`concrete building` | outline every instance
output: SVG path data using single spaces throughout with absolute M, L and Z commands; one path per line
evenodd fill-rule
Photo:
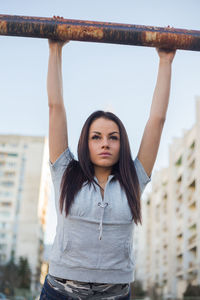
M 50 187 L 50 175 L 48 163 L 48 143 L 47 138 L 43 137 L 24 136 L 16 135 L 0 135 L 0 264 L 4 264 L 10 260 L 11 252 L 14 251 L 17 262 L 20 256 L 27 257 L 32 271 L 32 289 L 35 289 L 40 275 L 44 241 L 44 234 L 46 222 L 46 213 Z
M 48 274 L 49 268 L 49 257 L 52 246 L 52 244 L 45 244 L 43 255 L 43 259 L 42 259 L 43 261 L 41 267 L 40 281 L 41 285 L 43 285 L 45 280 L 46 275 Z
M 171 296 L 181 299 L 189 281 L 194 285 L 200 285 L 200 136 L 199 132 L 200 128 L 200 98 L 196 103 L 196 121 L 194 125 L 191 129 L 184 132 L 182 137 L 174 139 L 169 148 L 169 166 L 155 173 L 152 180 L 152 190 L 143 202 L 143 236 L 144 241 L 139 243 L 137 266 L 136 270 L 137 278 L 143 282 L 143 289 L 148 290 L 154 285 L 159 295 Z M 141 252 L 143 257 L 139 258 Z M 145 246 L 141 251 L 141 246 Z

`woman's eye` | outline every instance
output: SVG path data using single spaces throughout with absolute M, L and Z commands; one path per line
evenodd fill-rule
M 98 139 L 101 138 L 97 135 L 95 135 L 91 138 L 94 139 Z
M 94 135 L 93 137 L 92 135 L 92 139 L 100 139 L 102 138 L 98 135 Z M 118 137 L 116 136 L 110 136 L 110 139 L 114 140 L 118 140 Z

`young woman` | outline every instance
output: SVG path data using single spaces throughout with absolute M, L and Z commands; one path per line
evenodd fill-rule
M 136 158 L 132 161 L 128 139 L 125 128 L 119 118 L 110 112 L 96 111 L 86 120 L 81 133 L 78 146 L 78 161 L 75 160 L 68 146 L 68 141 L 66 115 L 63 99 L 62 76 L 61 68 L 62 58 L 62 48 L 65 43 L 49 41 L 49 60 L 47 84 L 49 111 L 49 141 L 50 159 L 49 163 L 55 192 L 57 219 L 57 227 L 55 239 L 52 247 L 49 264 L 49 273 L 46 277 L 40 299 L 123 299 L 130 299 L 130 282 L 134 281 L 134 267 L 133 234 L 135 224 L 141 223 L 141 214 L 140 197 L 146 185 L 149 181 L 156 158 L 167 110 L 169 97 L 171 76 L 171 67 L 175 52 L 157 49 L 160 61 L 157 80 L 149 117 L 144 132 L 140 147 Z

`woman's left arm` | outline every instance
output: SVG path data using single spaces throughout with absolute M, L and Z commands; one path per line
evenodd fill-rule
M 169 50 L 156 49 L 158 53 L 160 59 L 159 64 L 158 75 L 156 85 L 154 92 L 150 111 L 150 115 L 145 128 L 139 150 L 137 157 L 142 164 L 146 172 L 150 178 L 152 171 L 156 158 L 160 142 L 161 135 L 166 117 L 169 99 L 171 78 L 171 72 L 172 62 L 176 52 L 175 50 Z

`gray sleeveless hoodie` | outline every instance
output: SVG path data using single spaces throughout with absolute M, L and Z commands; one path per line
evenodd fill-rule
M 100 189 L 96 184 L 96 189 L 91 185 L 84 185 L 75 197 L 74 202 L 71 207 L 69 215 L 65 218 L 65 212 L 60 213 L 59 207 L 60 189 L 60 185 L 63 173 L 73 156 L 68 147 L 53 164 L 49 161 L 50 168 L 55 194 L 55 201 L 57 216 L 57 223 L 56 234 L 51 251 L 49 262 L 49 273 L 54 276 L 66 279 L 86 282 L 109 283 L 129 283 L 134 281 L 134 269 L 135 263 L 134 258 L 133 237 L 135 224 L 132 220 L 132 215 L 130 210 L 125 192 L 121 187 L 117 180 L 111 181 L 113 175 L 109 176 L 104 192 L 104 199 L 102 199 Z M 139 182 L 141 194 L 146 185 L 150 180 L 137 157 L 134 162 Z

